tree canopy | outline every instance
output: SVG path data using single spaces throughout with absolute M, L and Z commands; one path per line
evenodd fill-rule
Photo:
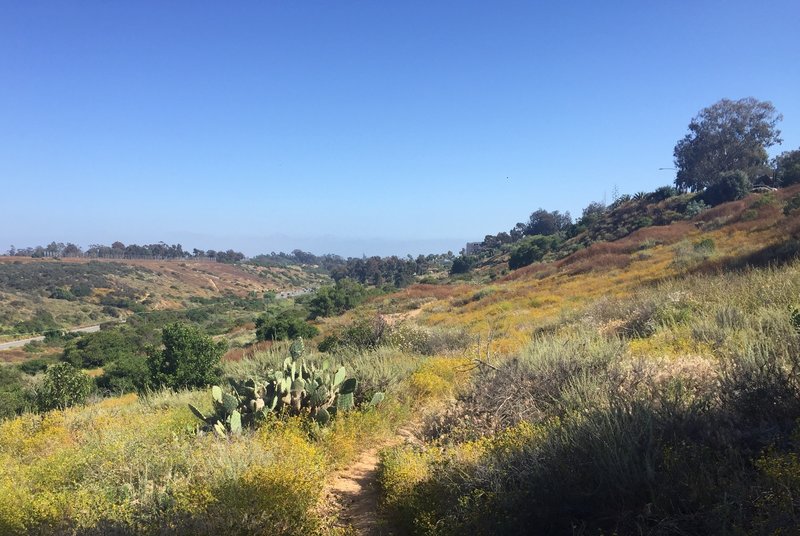
M 154 385 L 165 386 L 175 389 L 207 386 L 219 380 L 220 375 L 219 362 L 226 349 L 225 342 L 217 343 L 198 329 L 188 325 L 177 322 L 163 328 L 162 333 L 163 350 L 154 349 L 149 352 L 147 363 Z
M 775 159 L 776 175 L 777 185 L 785 187 L 794 184 L 800 183 L 800 149 L 784 152 Z
M 722 173 L 737 171 L 744 171 L 752 180 L 765 171 L 768 159 L 767 148 L 782 141 L 776 124 L 783 118 L 770 102 L 748 97 L 736 101 L 724 99 L 702 110 L 690 121 L 688 134 L 675 145 L 674 152 L 674 162 L 678 171 L 675 183 L 677 187 L 684 190 L 699 191 L 717 182 Z

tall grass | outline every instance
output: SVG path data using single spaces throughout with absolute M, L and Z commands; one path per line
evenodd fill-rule
M 542 334 L 512 360 L 476 373 L 474 385 L 447 414 L 429 423 L 429 449 L 398 448 L 382 456 L 381 475 L 388 510 L 406 531 L 416 534 L 529 534 L 533 527 L 537 534 L 790 534 L 797 526 L 800 498 L 800 341 L 788 307 L 800 301 L 800 269 L 795 265 L 662 282 L 627 299 L 605 298 L 548 333 Z M 681 354 L 680 347 L 700 352 L 704 355 Z

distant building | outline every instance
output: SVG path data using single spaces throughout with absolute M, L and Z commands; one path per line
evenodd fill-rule
M 480 252 L 483 248 L 483 242 L 467 242 L 465 248 L 465 255 L 467 256 L 474 255 Z

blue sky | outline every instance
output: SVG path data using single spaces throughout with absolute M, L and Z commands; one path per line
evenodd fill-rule
M 458 251 L 465 242 L 508 229 L 538 207 L 571 211 L 575 216 L 592 200 L 610 200 L 614 186 L 622 193 L 649 190 L 672 181 L 672 149 L 697 111 L 723 98 L 753 97 L 771 101 L 784 116 L 782 151 L 800 147 L 800 2 L 683 1 L 669 2 L 475 2 L 461 1 L 104 2 L 3 2 L 0 27 L 0 250 L 55 241 L 80 243 L 180 241 L 185 247 L 240 249 L 249 254 L 298 248 L 353 256 Z

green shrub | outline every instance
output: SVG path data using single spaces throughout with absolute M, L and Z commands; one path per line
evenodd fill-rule
M 96 383 L 99 388 L 109 393 L 118 394 L 141 391 L 145 390 L 150 384 L 150 370 L 148 367 L 147 361 L 144 357 L 137 355 L 129 354 L 120 357 L 110 363 L 104 367 L 103 374 L 97 378 Z
M 649 194 L 649 198 L 652 202 L 657 203 L 678 195 L 679 193 L 677 189 L 673 186 L 664 186 L 657 188 L 653 193 Z
M 452 275 L 463 274 L 467 273 L 473 268 L 477 261 L 476 257 L 468 256 L 461 256 L 454 259 L 449 273 Z
M 739 171 L 734 171 L 721 174 L 718 180 L 703 191 L 702 197 L 705 202 L 713 206 L 726 202 L 740 199 L 746 196 L 750 191 L 752 185 L 746 173 Z
M 683 213 L 686 219 L 691 219 L 693 218 L 705 210 L 706 210 L 707 206 L 705 202 L 701 199 L 696 199 L 698 200 L 693 200 L 688 203 Z
M 36 405 L 38 410 L 43 412 L 55 409 L 63 409 L 73 405 L 85 403 L 92 389 L 92 380 L 82 372 L 68 363 L 58 363 L 48 367 L 43 380 L 36 390 Z
M 227 345 L 223 342 L 216 343 L 198 329 L 181 323 L 173 323 L 163 328 L 162 333 L 163 350 L 151 349 L 148 353 L 147 364 L 153 385 L 177 389 L 208 386 L 218 381 L 221 374 L 219 363 Z
M 797 194 L 789 199 L 786 203 L 783 210 L 784 215 L 789 216 L 793 212 L 800 209 L 800 194 Z
M 57 299 L 71 301 L 75 301 L 76 298 L 69 289 L 58 287 L 51 292 L 49 297 L 52 299 Z
M 87 333 L 67 343 L 62 354 L 61 360 L 69 363 L 78 368 L 95 368 L 132 355 L 139 349 L 134 341 L 135 334 L 126 336 L 120 329 L 109 329 L 91 333 Z
M 348 310 L 352 309 L 362 302 L 367 296 L 367 289 L 362 285 L 352 280 L 346 278 L 336 281 L 335 286 L 328 286 L 322 287 L 316 291 L 313 297 L 308 301 L 309 319 L 339 315 Z
M 538 235 L 533 236 L 525 237 L 516 244 L 510 255 L 509 264 L 509 269 L 517 269 L 535 262 L 542 260 L 546 254 L 557 249 L 561 242 L 559 235 L 550 235 L 546 236 Z
M 24 373 L 32 376 L 37 374 L 37 373 L 45 371 L 50 364 L 52 364 L 50 360 L 42 358 L 35 358 L 24 361 L 18 365 L 19 370 L 20 370 Z
M 0 366 L 0 420 L 12 417 L 19 413 L 26 407 L 27 403 L 26 393 L 23 386 L 21 373 L 17 368 L 9 366 Z
M 287 309 L 276 312 L 269 312 L 262 315 L 256 319 L 256 336 L 259 341 L 265 341 L 288 340 L 298 338 L 310 339 L 318 334 L 317 328 L 305 321 L 305 315 L 301 310 L 295 309 Z

